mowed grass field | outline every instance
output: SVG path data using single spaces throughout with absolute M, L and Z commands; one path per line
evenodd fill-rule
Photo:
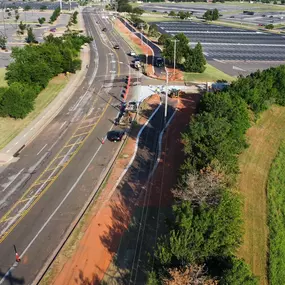
M 190 73 L 184 72 L 184 80 L 186 81 L 210 82 L 214 82 L 220 79 L 220 80 L 223 79 L 228 81 L 229 82 L 235 80 L 235 77 L 229 76 L 231 75 L 226 74 L 220 70 L 211 65 L 207 63 L 206 66 L 206 70 L 202 73 Z
M 35 106 L 34 111 L 29 114 L 25 119 L 19 119 L 17 120 L 9 117 L 5 118 L 0 118 L 0 134 L 1 132 L 0 141 L 0 150 L 4 147 L 28 125 L 31 121 L 35 119 L 59 93 L 65 86 L 68 81 L 67 77 L 63 76 L 64 75 L 59 75 L 51 80 L 48 85 L 38 96 L 35 102 Z M 1 85 L 1 78 L 0 83 Z
M 285 202 L 285 139 L 281 144 L 277 155 L 272 165 L 269 176 L 268 183 L 267 193 L 268 197 L 268 215 L 269 237 L 269 279 L 271 285 L 275 285 L 284 284 L 285 276 L 285 206 L 284 208 Z
M 240 168 L 240 174 L 238 184 L 241 193 L 244 199 L 244 206 L 243 210 L 245 231 L 244 242 L 239 251 L 239 256 L 245 259 L 250 266 L 255 274 L 260 277 L 260 285 L 268 284 L 267 277 L 268 232 L 267 221 L 267 192 L 266 194 L 268 176 L 272 162 L 278 151 L 281 141 L 285 139 L 285 107 L 280 107 L 274 106 L 263 113 L 255 125 L 248 130 L 247 135 L 249 146 L 240 156 L 239 160 Z

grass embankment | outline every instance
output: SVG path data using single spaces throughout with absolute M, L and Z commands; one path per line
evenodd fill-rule
M 12 118 L 8 117 L 4 118 L 0 118 L 0 131 L 1 135 L 0 140 L 0 150 L 4 147 L 16 136 L 33 120 L 44 110 L 47 106 L 58 94 L 65 86 L 69 80 L 65 76 L 59 75 L 51 80 L 48 85 L 38 96 L 35 101 L 34 111 L 33 111 L 25 118 L 21 120 L 20 119 L 16 120 Z M 4 72 L 3 74 L 3 79 L 1 75 L 0 84 L 4 81 Z
M 207 63 L 206 66 L 206 70 L 202 73 L 190 73 L 184 72 L 184 80 L 192 82 L 192 81 L 207 82 L 212 82 L 223 79 L 228 81 L 229 82 L 235 80 L 235 77 L 228 75 L 211 65 Z
M 279 151 L 273 163 L 270 171 L 267 190 L 268 200 L 268 215 L 269 237 L 269 279 L 271 285 L 275 285 L 284 284 L 285 276 L 285 206 L 284 208 L 285 202 L 285 141 L 283 141 L 280 146 Z
M 6 81 L 5 78 L 6 68 L 0 68 L 0 87 L 4 87 L 8 86 Z
M 244 204 L 243 215 L 245 228 L 244 243 L 240 249 L 239 256 L 243 258 L 251 267 L 254 274 L 260 276 L 260 284 L 263 285 L 267 284 L 267 257 L 268 251 L 267 244 L 268 240 L 267 215 L 267 200 L 266 189 L 268 176 L 271 164 L 278 150 L 281 141 L 285 139 L 285 108 L 274 106 L 271 109 L 264 112 L 256 124 L 248 130 L 247 135 L 249 146 L 240 156 L 240 165 L 239 188 L 244 198 Z

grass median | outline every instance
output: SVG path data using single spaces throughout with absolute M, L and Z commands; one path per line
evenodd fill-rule
M 244 242 L 240 249 L 239 254 L 251 267 L 255 275 L 260 276 L 260 285 L 268 284 L 267 277 L 268 234 L 267 219 L 267 181 L 272 161 L 275 157 L 281 141 L 285 139 L 285 108 L 274 106 L 263 113 L 257 123 L 247 131 L 247 136 L 249 147 L 240 155 L 239 162 L 240 166 L 239 189 L 244 199 L 244 203 L 243 214 L 245 231 Z
M 227 82 L 231 82 L 235 80 L 235 77 L 229 76 L 231 75 L 226 74 L 220 70 L 211 65 L 207 63 L 206 66 L 206 70 L 202 73 L 194 73 L 184 72 L 184 81 L 188 81 L 193 82 L 191 81 L 200 82 L 214 82 L 218 80 L 222 80 L 223 79 L 229 81 Z
M 4 118 L 0 118 L 0 131 L 1 135 L 0 140 L 0 150 L 4 147 L 15 137 L 26 127 L 28 126 L 30 122 L 34 120 L 49 104 L 59 93 L 66 85 L 68 81 L 67 77 L 63 76 L 64 75 L 59 75 L 51 80 L 48 85 L 38 96 L 35 101 L 34 111 L 31 112 L 26 118 L 22 119 L 15 119 L 8 117 Z M 1 79 L 0 82 L 1 85 Z

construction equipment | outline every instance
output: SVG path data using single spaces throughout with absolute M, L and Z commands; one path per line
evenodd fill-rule
M 172 98 L 178 98 L 183 95 L 185 95 L 185 92 L 181 90 L 173 88 L 173 89 L 170 90 L 168 94 L 169 97 Z

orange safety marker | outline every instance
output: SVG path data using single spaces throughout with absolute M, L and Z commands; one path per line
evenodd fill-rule
M 15 253 L 16 262 L 20 262 L 21 260 L 19 254 L 18 255 L 16 247 L 17 246 L 13 245 Z
M 104 144 L 105 142 L 104 138 L 102 138 L 101 143 Z

